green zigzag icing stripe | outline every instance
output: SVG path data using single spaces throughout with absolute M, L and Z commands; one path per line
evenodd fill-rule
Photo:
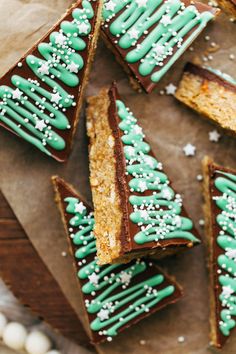
M 144 135 L 141 128 L 137 123 L 137 120 L 121 100 L 116 101 L 118 112 L 118 116 L 120 119 L 119 127 L 123 133 L 122 139 L 126 161 L 126 170 L 127 174 L 133 177 L 129 183 L 131 194 L 129 201 L 132 204 L 134 211 L 130 216 L 131 221 L 140 227 L 140 232 L 135 235 L 134 239 L 137 244 L 143 244 L 154 241 L 179 238 L 188 240 L 195 243 L 200 241 L 191 233 L 193 226 L 192 221 L 188 218 L 181 216 L 182 208 L 182 201 L 180 196 L 175 194 L 173 190 L 169 185 L 168 177 L 161 171 L 162 165 L 153 157 L 149 153 L 151 149 L 149 144 L 144 141 Z M 142 193 L 146 191 L 150 192 L 148 196 Z
M 145 1 L 133 0 L 110 0 L 105 3 L 104 8 L 103 15 L 106 22 L 112 35 L 118 38 L 116 42 L 121 49 L 128 50 L 125 60 L 130 64 L 139 63 L 139 74 L 145 77 L 149 75 L 151 79 L 154 83 L 158 82 L 174 63 L 184 52 L 192 42 L 200 33 L 206 25 L 214 16 L 211 12 L 207 11 L 200 13 L 194 5 L 190 5 L 186 7 L 184 3 L 178 0 L 170 0 L 166 1 L 160 0 L 149 0 Z M 113 17 L 120 13 L 113 22 Z M 140 39 L 145 34 L 145 38 L 140 42 Z M 162 62 L 167 58 L 169 59 L 166 63 Z M 188 39 L 183 39 L 188 35 Z M 112 22 L 109 26 L 110 20 Z
M 165 298 L 172 295 L 176 288 L 172 285 L 162 288 L 164 277 L 161 273 L 153 276 L 148 276 L 148 261 L 140 260 L 124 265 L 117 264 L 105 266 L 99 266 L 97 263 L 95 239 L 93 235 L 94 219 L 93 213 L 88 213 L 86 208 L 79 199 L 72 197 L 68 197 L 64 199 L 67 204 L 66 212 L 71 215 L 69 226 L 70 235 L 76 248 L 75 256 L 78 260 L 80 269 L 78 273 L 79 278 L 86 281 L 82 288 L 83 295 L 93 295 L 93 301 L 86 299 L 85 302 L 87 313 L 97 315 L 90 325 L 92 330 L 97 332 L 102 336 L 106 336 L 109 342 L 113 336 L 117 335 L 119 329 L 131 321 L 149 310 L 160 302 Z M 132 281 L 140 274 L 143 274 L 144 280 L 134 285 Z
M 66 148 L 66 144 L 64 140 L 54 129 L 63 130 L 71 129 L 66 114 L 67 109 L 75 105 L 74 96 L 70 95 L 63 87 L 75 87 L 79 85 L 78 73 L 84 66 L 82 55 L 78 52 L 86 50 L 86 44 L 83 37 L 88 36 L 91 31 L 91 26 L 90 21 L 94 16 L 94 12 L 89 0 L 82 0 L 82 8 L 76 8 L 72 13 L 73 21 L 62 21 L 59 32 L 55 32 L 51 33 L 49 43 L 42 42 L 38 46 L 38 50 L 44 59 L 31 55 L 26 56 L 26 63 L 39 80 L 26 79 L 20 76 L 14 75 L 10 78 L 14 88 L 6 86 L 0 86 L 0 121 L 24 139 L 32 144 L 45 153 L 51 155 L 48 147 L 60 151 Z M 41 85 L 42 81 L 49 88 L 45 90 Z M 21 63 L 17 65 L 21 67 Z
M 225 253 L 218 257 L 217 262 L 220 268 L 219 272 L 218 280 L 222 288 L 222 291 L 219 297 L 223 309 L 222 309 L 220 314 L 221 320 L 219 324 L 220 330 L 224 336 L 229 336 L 231 331 L 236 325 L 236 321 L 231 317 L 236 315 L 236 175 L 231 174 L 218 171 L 216 172 L 222 176 L 216 178 L 215 182 L 215 186 L 222 194 L 221 196 L 213 197 L 217 206 L 221 211 L 216 220 L 221 229 L 220 233 L 216 238 L 217 243 Z

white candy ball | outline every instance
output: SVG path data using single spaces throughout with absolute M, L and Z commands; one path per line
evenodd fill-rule
M 7 346 L 12 349 L 19 350 L 24 348 L 25 341 L 27 336 L 27 332 L 25 327 L 21 324 L 16 322 L 12 322 L 8 324 L 7 324 L 3 332 L 3 341 L 6 345 Z
M 4 314 L 0 313 L 0 337 L 2 337 L 3 333 L 4 330 L 7 324 L 7 320 Z
M 51 348 L 51 343 L 48 337 L 43 333 L 39 331 L 34 331 L 29 334 L 26 340 L 25 347 L 25 348 L 29 354 L 44 354 L 50 350 Z
M 53 350 L 46 353 L 47 354 L 60 354 L 62 353 L 56 350 Z

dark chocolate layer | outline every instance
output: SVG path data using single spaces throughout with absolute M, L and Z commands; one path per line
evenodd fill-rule
M 220 85 L 226 87 L 224 88 L 229 89 L 232 91 L 236 92 L 236 85 L 234 85 L 216 74 L 205 68 L 195 64 L 188 62 L 185 67 L 184 70 L 184 72 L 188 72 L 195 75 L 199 76 L 208 81 L 212 81 L 216 82 Z

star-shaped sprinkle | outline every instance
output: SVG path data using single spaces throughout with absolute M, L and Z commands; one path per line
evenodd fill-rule
M 217 130 L 212 130 L 214 131 L 209 132 L 209 141 L 214 142 L 218 142 L 221 136 L 218 132 Z
M 183 148 L 183 150 L 185 155 L 188 156 L 194 156 L 196 152 L 196 147 L 193 145 L 189 143 Z
M 156 55 L 159 56 L 164 54 L 165 48 L 165 47 L 159 44 L 155 44 L 153 47 L 153 49 Z
M 176 227 L 180 228 L 182 225 L 182 220 L 180 216 L 178 215 L 174 218 L 174 222 L 176 226 Z
M 92 285 L 97 285 L 99 281 L 99 276 L 95 273 L 93 273 L 89 276 L 88 276 L 90 283 L 94 284 Z
M 12 99 L 20 99 L 23 93 L 24 92 L 21 92 L 18 88 L 12 92 Z
M 78 65 L 73 62 L 71 62 L 67 67 L 68 70 L 72 73 L 78 73 L 79 69 L 79 65 Z
M 120 279 L 123 284 L 129 284 L 132 277 L 132 275 L 127 273 L 128 272 L 122 272 L 120 275 Z
M 143 191 L 147 190 L 147 185 L 145 181 L 140 181 L 139 184 L 139 188 L 141 192 L 145 192 Z
M 39 73 L 43 75 L 49 75 L 49 67 L 48 63 L 43 63 L 39 69 L 38 70 Z
M 51 95 L 51 102 L 53 102 L 57 104 L 58 104 L 61 99 L 62 98 L 58 92 L 56 93 Z
M 128 32 L 129 35 L 131 39 L 138 39 L 139 35 L 139 31 L 137 29 L 133 28 L 131 28 Z
M 114 10 L 116 6 L 116 4 L 111 0 L 104 4 L 106 10 L 110 11 L 114 11 Z
M 84 22 L 83 22 L 78 25 L 78 29 L 80 34 L 87 34 L 89 29 L 89 25 Z
M 168 95 L 174 95 L 176 91 L 177 87 L 173 84 L 172 83 L 168 84 L 165 88 L 167 96 Z
M 135 149 L 131 146 L 127 146 L 129 147 L 125 147 L 127 148 L 125 149 L 127 153 L 131 156 L 135 156 Z
M 35 123 L 35 128 L 39 130 L 39 131 L 43 131 L 44 127 L 45 129 L 47 125 L 46 124 L 44 121 L 45 120 L 37 120 L 36 125 Z
M 142 210 L 140 211 L 140 215 L 143 219 L 147 220 L 149 218 L 149 214 L 147 210 Z
M 147 5 L 147 0 L 136 0 L 136 2 L 139 8 L 140 7 L 146 7 Z
M 136 125 L 133 126 L 133 132 L 138 135 L 142 134 L 142 128 L 136 124 Z
M 223 286 L 222 289 L 223 290 L 222 293 L 225 297 L 230 297 L 234 292 L 234 291 L 230 285 L 228 286 Z
M 63 46 L 66 40 L 68 38 L 66 37 L 61 33 L 60 33 L 56 36 L 55 43 L 62 46 L 62 44 Z
M 75 205 L 75 212 L 78 213 L 82 214 L 85 209 L 86 211 L 86 208 L 82 202 L 78 203 Z
M 236 260 L 236 249 L 229 249 L 226 251 L 226 255 L 228 258 Z
M 172 196 L 171 192 L 166 188 L 167 189 L 163 189 L 162 194 L 163 197 L 168 200 L 171 200 Z
M 109 311 L 105 309 L 101 309 L 97 314 L 97 317 L 102 321 L 109 319 Z
M 170 16 L 168 15 L 163 15 L 161 21 L 160 21 L 165 27 L 169 25 L 169 23 L 170 25 L 172 21 Z

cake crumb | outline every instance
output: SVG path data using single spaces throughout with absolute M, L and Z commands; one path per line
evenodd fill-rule
M 67 256 L 67 252 L 63 251 L 62 250 L 61 254 L 64 258 L 65 257 Z
M 146 340 L 140 340 L 140 345 L 146 345 Z

